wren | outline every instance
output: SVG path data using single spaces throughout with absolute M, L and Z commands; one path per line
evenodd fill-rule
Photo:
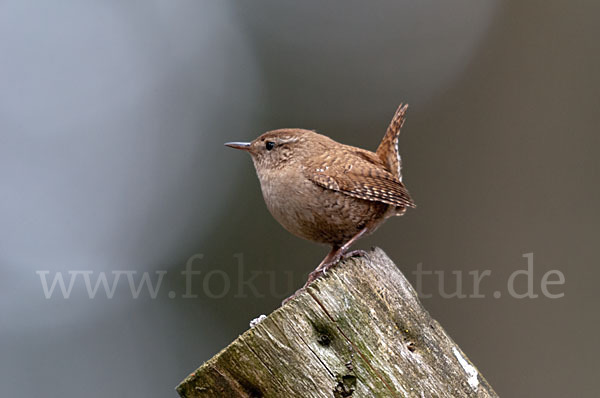
M 313 131 L 294 128 L 281 129 L 266 132 L 251 142 L 228 142 L 226 146 L 246 151 L 251 155 L 261 186 L 264 199 L 271 214 L 288 232 L 305 239 L 331 245 L 331 250 L 309 277 L 304 288 L 339 261 L 343 256 L 352 254 L 347 252 L 350 246 L 361 237 L 373 232 L 389 217 L 403 215 L 409 207 L 416 206 L 402 180 L 401 161 L 398 149 L 398 137 L 405 118 L 407 106 L 400 104 L 376 152 L 342 144 Z

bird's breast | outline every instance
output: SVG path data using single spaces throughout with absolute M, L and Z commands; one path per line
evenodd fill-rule
M 266 204 L 273 217 L 285 228 L 290 232 L 305 239 L 327 244 L 341 244 L 348 240 L 367 224 L 371 224 L 379 219 L 383 220 L 388 206 L 382 203 L 368 201 L 351 197 L 343 193 L 321 187 L 315 184 L 305 177 L 301 169 L 290 169 L 283 172 L 279 170 L 275 173 L 264 172 L 259 174 L 263 196 Z

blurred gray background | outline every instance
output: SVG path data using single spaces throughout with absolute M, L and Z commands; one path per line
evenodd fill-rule
M 502 397 L 540 397 L 595 396 L 598 372 L 598 247 L 600 58 L 600 3 L 588 1 L 268 1 L 0 1 L 0 382 L 1 396 L 96 397 L 118 396 L 173 397 L 175 384 L 247 329 L 250 319 L 276 309 L 283 298 L 299 286 L 328 250 L 285 233 L 266 210 L 249 157 L 221 145 L 228 140 L 250 140 L 269 128 L 296 127 L 315 129 L 345 143 L 375 150 L 398 103 L 407 101 L 411 106 L 400 141 L 405 181 L 419 207 L 389 222 L 355 247 L 381 246 L 411 280 L 419 262 L 427 270 L 463 271 L 492 270 L 492 276 L 481 285 L 486 299 L 445 299 L 437 293 L 437 280 L 428 280 L 423 289 L 435 294 L 423 301 Z M 66 273 L 73 270 L 98 272 L 124 271 L 167 271 L 156 300 L 143 293 L 135 300 L 123 279 L 110 300 L 101 292 L 91 300 L 79 282 L 69 298 L 44 298 L 39 270 Z M 527 266 L 522 254 L 534 252 L 536 294 L 545 271 L 561 270 L 567 282 L 551 290 L 566 293 L 562 298 L 515 299 L 505 294 L 497 300 L 490 293 L 505 290 L 509 274 Z M 195 299 L 183 299 L 185 262 L 196 253 L 204 256 L 193 264 L 202 274 L 194 280 Z M 256 292 L 236 298 L 239 253 L 246 278 L 255 273 Z M 230 279 L 233 287 L 226 292 L 222 276 Z M 204 287 L 202 276 L 211 272 L 213 277 Z M 219 299 L 206 293 L 227 292 Z

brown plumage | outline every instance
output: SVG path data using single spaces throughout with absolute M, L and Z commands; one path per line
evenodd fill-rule
M 248 151 L 251 155 L 260 181 L 264 199 L 269 210 L 277 221 L 292 233 L 305 239 L 332 245 L 332 250 L 309 277 L 308 284 L 337 261 L 347 250 L 351 244 L 363 235 L 371 233 L 390 216 L 404 214 L 407 208 L 416 206 L 402 181 L 400 156 L 398 150 L 398 136 L 404 121 L 407 106 L 400 105 L 376 153 L 339 143 L 325 136 L 312 131 L 300 129 L 281 129 L 265 133 L 250 143 L 235 142 L 225 144 L 231 147 Z

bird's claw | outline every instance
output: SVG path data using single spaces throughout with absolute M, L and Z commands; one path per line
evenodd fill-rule
M 363 257 L 367 255 L 368 254 L 366 251 L 359 249 L 355 250 L 354 250 L 344 253 L 341 257 L 343 258 L 342 259 L 358 257 Z
M 339 261 L 349 258 L 365 256 L 368 253 L 361 249 L 357 250 L 353 250 L 348 252 L 336 254 L 330 261 L 320 264 L 314 271 L 310 273 L 307 281 L 304 286 L 289 297 L 282 301 L 282 306 L 288 302 L 300 294 L 310 284 L 321 276 L 325 276 L 327 274 L 328 270 L 336 266 Z

